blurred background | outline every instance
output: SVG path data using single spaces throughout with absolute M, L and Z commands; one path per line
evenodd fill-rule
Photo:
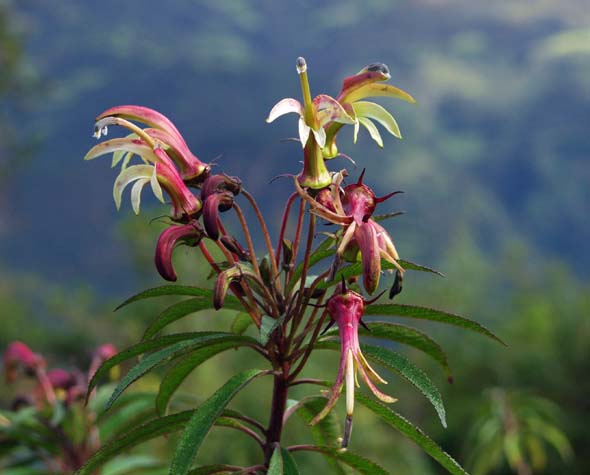
M 407 213 L 387 224 L 403 258 L 441 269 L 446 278 L 408 274 L 400 302 L 435 306 L 467 315 L 490 327 L 508 343 L 507 349 L 476 335 L 430 324 L 423 327 L 446 348 L 454 375 L 454 384 L 427 360 L 404 349 L 440 385 L 448 410 L 449 429 L 441 428 L 425 399 L 391 375 L 388 390 L 399 396 L 398 411 L 412 419 L 474 473 L 517 473 L 506 463 L 506 415 L 543 405 L 542 442 L 524 441 L 535 473 L 580 475 L 590 473 L 590 248 L 590 9 L 584 0 L 471 2 L 467 0 L 335 1 L 209 0 L 54 2 L 0 0 L 0 348 L 18 338 L 62 365 L 84 364 L 95 345 L 109 340 L 122 347 L 138 339 L 146 322 L 156 315 L 154 303 L 113 314 L 115 305 L 139 290 L 162 283 L 151 262 L 160 225 L 149 221 L 167 211 L 145 193 L 141 217 L 134 217 L 127 199 L 118 214 L 110 195 L 115 173 L 108 159 L 86 162 L 81 159 L 93 144 L 93 117 L 112 105 L 139 104 L 154 108 L 171 117 L 201 161 L 217 160 L 216 170 L 239 176 L 260 202 L 276 232 L 289 182 L 268 182 L 276 174 L 299 171 L 300 146 L 280 139 L 296 135 L 296 118 L 286 118 L 267 126 L 263 120 L 278 99 L 300 95 L 294 59 L 302 54 L 308 61 L 312 93 L 338 94 L 342 78 L 377 60 L 390 66 L 393 84 L 411 93 L 419 102 L 414 106 L 397 101 L 386 104 L 400 124 L 404 140 L 386 136 L 382 151 L 363 133 L 354 147 L 350 130 L 340 134 L 339 149 L 356 160 L 359 170 L 340 158 L 330 163 L 333 170 L 347 166 L 354 177 L 366 166 L 368 181 L 379 195 L 398 188 L 406 192 L 380 209 Z M 409 443 L 360 415 L 352 446 L 398 473 L 435 474 L 439 469 Z M 208 395 L 234 371 L 230 360 L 217 360 L 200 371 L 199 394 Z M 191 250 L 178 250 L 180 284 L 189 282 L 200 272 Z M 214 433 L 204 458 L 222 462 L 227 441 Z M 6 405 L 9 390 L 1 389 L 0 402 Z M 236 446 L 236 453 L 247 460 L 248 450 Z

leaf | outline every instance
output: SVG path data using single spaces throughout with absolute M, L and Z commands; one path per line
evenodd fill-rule
M 200 447 L 208 432 L 222 412 L 225 407 L 240 390 L 253 379 L 268 372 L 261 370 L 251 370 L 239 373 L 230 378 L 226 383 L 196 409 L 187 425 L 185 430 L 181 436 L 176 450 L 173 456 L 170 472 L 175 475 L 183 475 L 187 474 Z
M 211 299 L 204 297 L 197 297 L 195 298 L 181 301 L 167 308 L 158 315 L 147 328 L 142 339 L 145 340 L 152 338 L 162 329 L 166 326 L 186 316 L 198 311 L 211 308 L 212 310 L 212 303 Z
M 413 441 L 450 473 L 454 475 L 467 475 L 467 473 L 452 457 L 445 452 L 431 439 L 418 428 L 390 408 L 379 402 L 358 392 L 355 396 L 357 401 L 365 406 L 385 422 L 396 429 L 406 437 Z
M 506 346 L 502 340 L 484 326 L 474 321 L 464 317 L 432 308 L 399 304 L 374 304 L 366 307 L 365 312 L 366 315 L 385 315 L 421 319 L 435 321 L 460 327 L 476 332 L 491 338 Z
M 435 409 L 443 426 L 447 428 L 444 405 L 440 393 L 436 387 L 424 372 L 402 355 L 382 347 L 370 345 L 361 345 L 361 349 L 365 357 L 374 361 L 392 370 L 403 377 L 417 388 L 429 401 Z M 340 344 L 335 341 L 324 341 L 316 344 L 316 349 L 325 349 L 340 350 Z
M 315 446 L 306 446 L 304 450 L 318 452 L 345 464 L 351 467 L 363 475 L 390 475 L 384 469 L 375 463 L 348 450 L 339 449 L 331 447 Z
M 314 250 L 310 256 L 309 263 L 309 268 L 310 268 L 317 263 L 322 260 L 335 254 L 336 250 L 335 248 L 330 249 L 335 240 L 334 238 L 329 237 L 321 242 L 319 246 Z M 302 274 L 303 268 L 303 261 L 294 270 L 292 276 L 287 287 L 287 293 L 291 292 L 295 285 L 296 285 Z
M 279 327 L 283 320 L 282 318 L 275 319 L 267 315 L 263 315 L 261 321 L 259 340 L 260 344 L 264 346 L 266 345 L 273 332 Z
M 281 453 L 283 461 L 283 475 L 299 475 L 299 471 L 296 463 L 289 451 L 283 448 L 281 449 Z
M 267 471 L 267 475 L 284 475 L 283 466 L 282 452 L 280 446 L 277 445 L 274 450 L 269 462 L 269 466 Z
M 241 335 L 246 331 L 253 322 L 252 317 L 248 313 L 244 312 L 239 312 L 235 317 L 232 323 L 230 328 L 231 332 L 236 334 Z
M 115 475 L 134 474 L 138 473 L 137 470 L 139 470 L 160 465 L 161 463 L 157 458 L 144 455 L 134 455 L 132 456 L 127 454 L 126 456 L 112 460 L 104 465 L 100 473 L 102 475 Z
M 418 349 L 430 356 L 442 366 L 447 376 L 452 379 L 451 371 L 448 362 L 447 357 L 440 345 L 423 332 L 411 327 L 395 323 L 376 321 L 368 321 L 369 329 L 359 328 L 359 334 L 369 337 L 378 338 L 399 342 Z M 334 329 L 324 335 L 331 336 L 338 335 L 338 330 Z
M 206 334 L 187 340 L 178 342 L 163 349 L 146 356 L 125 375 L 118 384 L 106 405 L 106 409 L 108 410 L 125 389 L 142 376 L 156 367 L 172 359 L 200 346 L 206 346 L 218 342 L 231 344 L 232 346 L 249 345 L 255 344 L 255 340 L 249 337 L 234 335 L 230 333 L 218 333 Z
M 129 298 L 117 307 L 114 309 L 116 311 L 134 302 L 153 297 L 179 295 L 183 296 L 185 295 L 199 297 L 203 297 L 212 299 L 213 295 L 211 290 L 191 286 L 173 285 L 164 285 L 157 287 L 148 289 L 137 294 Z M 225 308 L 232 308 L 238 310 L 243 310 L 243 308 L 237 299 L 233 297 L 227 297 Z
M 359 120 L 362 118 L 374 120 L 378 122 L 392 135 L 398 138 L 402 138 L 399 127 L 395 119 L 385 108 L 378 104 L 371 102 L 359 101 L 352 104 L 353 108 Z
M 185 424 L 189 421 L 194 411 L 190 410 L 159 418 L 151 421 L 138 427 L 133 427 L 129 432 L 118 438 L 103 445 L 74 475 L 91 475 L 102 465 L 116 456 L 143 442 L 165 434 L 179 430 Z
M 159 391 L 156 398 L 156 408 L 159 414 L 164 414 L 171 398 L 181 384 L 195 368 L 219 353 L 235 346 L 233 342 L 224 342 L 205 347 L 192 352 L 179 362 L 172 366 L 162 380 L 159 387 Z
M 412 262 L 407 260 L 400 259 L 398 262 L 404 269 L 408 270 L 413 270 L 431 273 L 435 274 L 441 277 L 444 277 L 444 274 L 434 269 L 418 264 Z M 382 268 L 386 269 L 395 267 L 389 263 L 388 264 L 392 267 L 388 267 L 384 265 L 382 260 Z
M 340 444 L 341 436 L 341 432 L 339 420 L 332 410 L 327 416 L 314 425 L 309 427 L 314 443 L 319 446 L 324 446 L 337 448 Z M 311 421 L 324 407 L 326 403 L 326 398 L 318 396 L 302 401 L 296 412 L 301 419 L 308 425 Z M 328 457 L 327 461 L 337 475 L 346 475 L 346 473 L 337 461 L 332 458 Z
M 236 472 L 237 471 L 235 466 L 222 464 L 216 464 L 212 465 L 208 465 L 195 468 L 190 471 L 187 475 L 223 475 Z

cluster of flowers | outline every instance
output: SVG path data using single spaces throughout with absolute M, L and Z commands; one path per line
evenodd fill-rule
M 298 247 L 284 238 L 285 224 L 292 199 L 299 197 L 308 205 L 312 214 L 342 227 L 334 236 L 337 244 L 334 261 L 323 278 L 332 282 L 345 261 L 362 261 L 363 288 L 372 295 L 379 286 L 382 259 L 392 264 L 397 274 L 389 297 L 399 293 L 404 270 L 399 263 L 399 256 L 390 234 L 372 217 L 377 205 L 398 192 L 379 198 L 363 181 L 364 171 L 355 183 L 343 186 L 347 171 L 329 172 L 326 162 L 340 155 L 336 141 L 339 132 L 345 124 L 354 125 L 354 142 L 361 125 L 367 129 L 372 139 L 382 148 L 383 141 L 374 121 L 394 136 L 401 138 L 400 130 L 393 116 L 378 104 L 365 101 L 366 97 L 385 96 L 415 102 L 409 94 L 385 82 L 391 77 L 387 66 L 381 63 L 371 64 L 352 76 L 345 78 L 340 92 L 335 98 L 321 93 L 312 100 L 305 59 L 299 58 L 296 65 L 302 88 L 303 102 L 288 98 L 279 101 L 270 112 L 266 122 L 271 122 L 284 114 L 293 113 L 299 115 L 298 130 L 304 157 L 302 172 L 293 177 L 295 190 L 287 205 L 277 245 L 273 248 L 265 225 L 253 198 L 243 189 L 238 178 L 222 174 L 211 174 L 211 167 L 201 162 L 190 150 L 175 126 L 163 115 L 148 108 L 136 106 L 117 106 L 100 114 L 95 125 L 95 137 L 106 135 L 108 125 L 122 126 L 132 132 L 126 137 L 107 140 L 93 147 L 84 158 L 89 159 L 113 152 L 113 167 L 121 163 L 121 171 L 114 184 L 114 199 L 119 208 L 124 187 L 133 182 L 131 197 L 133 209 L 139 213 L 141 189 L 149 183 L 156 197 L 164 202 L 162 189 L 167 193 L 172 203 L 171 218 L 174 223 L 162 233 L 158 241 L 155 260 L 157 269 L 163 278 L 172 281 L 176 280 L 171 258 L 173 250 L 178 244 L 198 246 L 218 275 L 214 290 L 214 307 L 221 308 L 229 288 L 237 296 L 259 327 L 262 314 L 286 321 L 297 313 L 302 316 L 309 300 L 302 306 L 295 290 L 288 294 L 285 290 L 299 287 L 285 285 L 284 291 L 278 278 L 281 250 L 283 255 L 283 269 L 293 269 Z M 369 365 L 360 350 L 357 329 L 367 303 L 361 294 L 350 289 L 342 282 L 325 304 L 328 315 L 341 331 L 341 357 L 339 371 L 325 408 L 314 420 L 319 421 L 335 403 L 346 379 L 348 414 L 352 414 L 355 375 L 358 371 L 374 394 L 383 401 L 392 402 L 396 400 L 378 390 L 374 384 L 385 382 Z M 248 229 L 235 198 L 240 192 L 255 207 L 267 244 L 269 257 L 257 260 Z M 233 208 L 238 215 L 248 244 L 246 251 L 225 229 L 219 214 Z M 227 262 L 224 267 L 214 261 L 205 244 L 205 237 L 214 242 L 225 255 Z M 143 164 L 129 165 L 132 156 L 140 157 Z M 147 126 L 142 128 L 133 122 Z

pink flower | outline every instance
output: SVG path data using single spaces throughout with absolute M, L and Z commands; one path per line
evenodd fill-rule
M 329 393 L 328 402 L 322 411 L 312 420 L 313 425 L 327 415 L 338 399 L 344 382 L 346 386 L 346 398 L 347 426 L 343 448 L 347 444 L 350 433 L 352 417 L 354 406 L 354 396 L 355 384 L 358 385 L 357 378 L 358 372 L 374 395 L 384 402 L 389 403 L 394 403 L 397 399 L 383 393 L 376 387 L 375 383 L 387 384 L 385 380 L 379 376 L 366 360 L 359 346 L 358 326 L 364 313 L 365 302 L 362 296 L 351 290 L 347 290 L 343 283 L 338 291 L 327 301 L 327 310 L 333 322 L 338 326 L 341 344 L 340 364 L 336 380 Z
M 192 220 L 190 223 L 182 225 L 173 225 L 164 230 L 159 237 L 156 248 L 155 259 L 155 264 L 158 271 L 163 278 L 169 281 L 176 281 L 177 277 L 173 267 L 172 260 L 173 251 L 179 244 L 184 244 L 192 247 L 198 245 L 205 234 L 197 220 Z
M 5 378 L 7 383 L 13 383 L 16 379 L 17 373 L 20 369 L 27 374 L 32 376 L 36 375 L 37 371 L 45 367 L 45 361 L 42 356 L 34 352 L 25 344 L 19 341 L 16 341 L 9 344 L 4 353 L 3 361 L 4 361 Z
M 381 271 L 381 259 L 385 259 L 396 267 L 399 272 L 403 274 L 404 269 L 398 264 L 399 256 L 391 238 L 385 229 L 371 218 L 378 204 L 400 192 L 393 192 L 381 198 L 377 198 L 371 188 L 363 184 L 364 170 L 357 183 L 346 186 L 341 193 L 340 184 L 344 175 L 341 172 L 331 187 L 331 195 L 321 194 L 321 202 L 313 199 L 295 182 L 297 190 L 302 197 L 311 204 L 314 213 L 330 222 L 342 225 L 344 229 L 341 241 L 337 249 L 335 262 L 332 269 L 332 279 L 340 265 L 345 254 L 356 260 L 356 255 L 360 252 L 363 271 L 363 284 L 366 291 L 371 295 L 377 288 L 379 283 Z

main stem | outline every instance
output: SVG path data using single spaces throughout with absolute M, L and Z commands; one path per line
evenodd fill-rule
M 273 394 L 270 418 L 266 436 L 266 443 L 264 448 L 265 458 L 265 466 L 268 467 L 275 445 L 280 443 L 283 426 L 283 420 L 286 407 L 289 385 L 288 379 L 289 375 L 289 364 L 284 362 L 279 373 L 275 374 L 274 381 Z

